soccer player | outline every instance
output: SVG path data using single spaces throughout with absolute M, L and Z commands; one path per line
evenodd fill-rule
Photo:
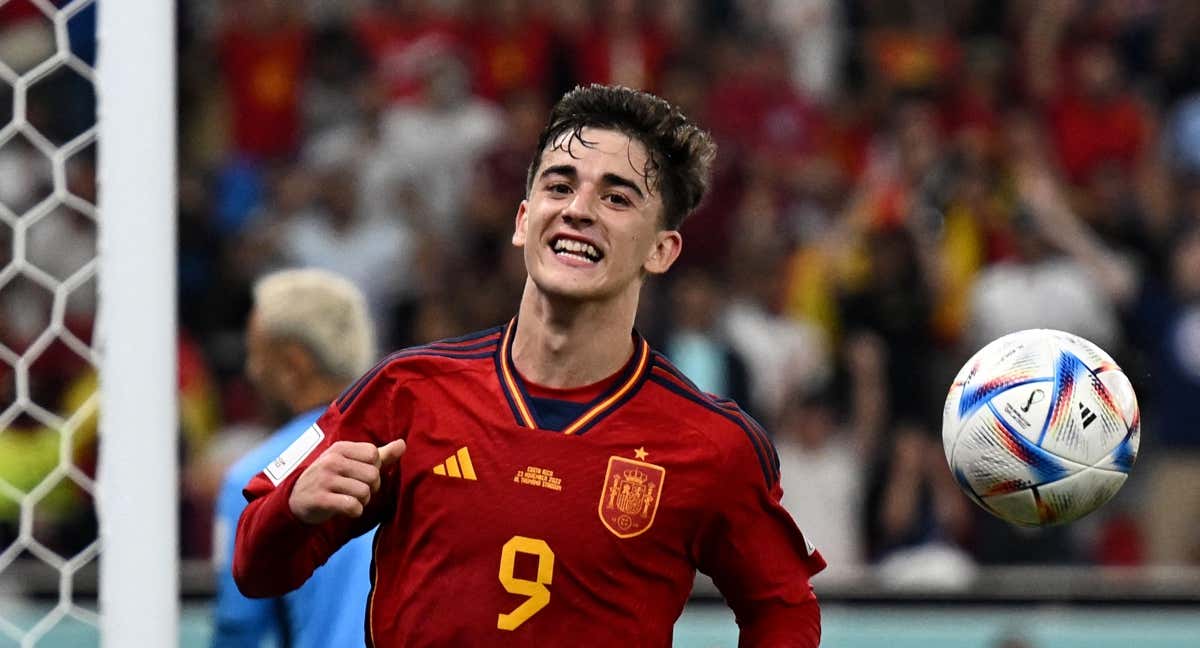
M 708 135 L 658 97 L 624 88 L 592 85 L 569 92 L 554 108 L 529 168 L 526 197 L 517 208 L 513 244 L 522 248 L 528 276 L 516 317 L 501 327 L 393 353 L 336 400 L 303 439 L 246 487 L 250 503 L 239 524 L 234 570 L 239 587 L 249 596 L 274 596 L 301 585 L 325 558 L 345 541 L 378 526 L 366 619 L 369 645 L 381 648 L 440 646 L 668 646 L 698 569 L 710 575 L 736 614 L 743 646 L 818 646 L 820 612 L 808 579 L 825 565 L 782 507 L 777 458 L 765 432 L 733 403 L 701 392 L 632 328 L 641 288 L 648 277 L 666 272 L 681 252 L 680 223 L 703 197 L 715 148 Z
M 254 600 L 242 596 L 234 585 L 230 562 L 234 547 L 234 530 L 246 503 L 241 488 L 256 474 L 266 468 L 298 438 L 353 379 L 368 368 L 374 356 L 374 335 L 364 296 L 350 282 L 332 273 L 316 270 L 286 270 L 263 277 L 255 286 L 253 310 L 247 327 L 247 374 L 265 399 L 292 419 L 261 445 L 242 458 L 228 470 L 216 505 L 216 538 L 217 595 L 213 648 L 259 648 L 263 639 L 272 635 L 280 648 L 326 648 L 330 646 L 364 646 L 363 613 L 370 587 L 371 533 L 351 540 L 335 553 L 301 588 L 277 598 Z

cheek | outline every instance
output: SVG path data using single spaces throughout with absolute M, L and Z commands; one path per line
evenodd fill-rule
M 628 239 L 629 243 L 628 248 L 632 256 L 634 256 L 641 262 L 648 259 L 653 250 L 654 242 L 655 238 L 653 232 L 638 231 L 631 233 Z
M 256 387 L 269 389 L 277 372 L 273 366 L 271 356 L 267 353 L 261 351 L 255 352 L 251 351 L 247 356 L 245 369 L 247 376 Z
M 253 383 L 258 384 L 263 376 L 262 360 L 257 354 L 249 354 L 246 359 L 245 364 L 245 371 L 247 376 Z

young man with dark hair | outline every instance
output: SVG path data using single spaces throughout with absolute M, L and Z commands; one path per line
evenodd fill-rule
M 513 244 L 522 248 L 528 275 L 517 317 L 502 327 L 393 353 L 329 406 L 308 442 L 285 453 L 245 489 L 250 502 L 240 522 L 234 568 L 238 584 L 248 596 L 272 596 L 296 587 L 340 544 L 378 525 L 371 596 L 366 613 L 368 644 L 377 647 L 538 645 L 668 646 L 698 569 L 711 576 L 738 617 L 742 646 L 818 646 L 820 613 L 808 579 L 825 565 L 781 506 L 777 457 L 765 432 L 733 403 L 703 393 L 632 330 L 641 287 L 648 276 L 666 273 L 682 250 L 678 226 L 704 195 L 715 147 L 708 136 L 668 103 L 652 95 L 618 87 L 592 86 L 568 93 L 554 108 L 530 168 L 526 196 L 517 209 Z

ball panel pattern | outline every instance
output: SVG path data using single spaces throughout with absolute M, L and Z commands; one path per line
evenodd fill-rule
M 1082 338 L 1056 330 L 1027 330 L 1004 336 L 985 346 L 964 365 L 949 388 L 943 412 L 943 448 L 954 477 L 966 494 L 984 509 L 1015 524 L 1037 526 L 1062 523 L 1077 519 L 1105 503 L 1121 488 L 1136 458 L 1140 437 L 1140 416 L 1134 391 L 1128 379 L 1108 354 Z
M 1070 476 L 1038 488 L 1036 496 L 1039 501 L 1040 524 L 1047 525 L 1066 523 L 1084 516 L 1102 505 L 1113 497 L 1119 490 L 1127 478 L 1127 474 L 1094 468 L 1086 468 Z

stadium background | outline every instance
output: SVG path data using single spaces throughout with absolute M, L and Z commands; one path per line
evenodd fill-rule
M 617 82 L 666 95 L 711 130 L 722 147 L 710 197 L 683 229 L 686 250 L 673 273 L 647 287 L 638 328 L 707 389 L 738 399 L 774 432 L 784 466 L 785 503 L 833 566 L 814 583 L 826 601 L 826 646 L 1014 646 L 1195 645 L 1200 587 L 1200 414 L 1200 40 L 1200 5 L 1184 0 L 1013 1 L 641 0 L 391 0 L 330 3 L 249 0 L 178 3 L 181 554 L 184 559 L 185 643 L 203 641 L 210 593 L 211 505 L 223 468 L 265 435 L 272 419 L 241 376 L 243 325 L 253 280 L 286 265 L 320 265 L 348 274 L 366 292 L 388 349 L 504 322 L 517 304 L 524 269 L 507 241 L 532 147 L 551 102 L 578 82 Z M 973 507 L 948 478 L 940 443 L 940 402 L 955 370 L 982 342 L 1031 325 L 1071 330 L 1110 350 L 1138 390 L 1144 417 L 1142 454 L 1126 488 L 1100 512 L 1070 527 L 1030 531 L 1008 527 Z M 27 120 L 55 144 L 70 141 L 95 121 L 94 93 L 87 79 L 62 67 L 28 91 Z M 95 223 L 64 204 L 27 231 L 25 258 L 52 275 L 66 278 L 95 254 Z M 21 415 L 0 433 L 0 478 L 27 492 L 58 464 L 59 432 Z M 74 555 L 96 538 L 91 497 L 68 480 L 36 506 L 34 537 L 61 556 Z M 72 413 L 95 387 L 94 374 L 65 344 L 55 343 L 29 369 L 32 398 L 54 412 Z M 18 215 L 50 194 L 50 163 L 20 135 L 0 144 L 0 203 Z M 49 23 L 30 0 L 0 3 L 0 60 L 18 73 L 39 63 L 54 46 Z M 27 551 L 0 574 L 0 615 L 25 627 L 57 596 L 58 581 Z M 19 273 L 0 287 L 0 343 L 20 353 L 50 322 L 51 298 Z M 680 645 L 729 645 L 729 623 L 703 584 L 680 629 Z M 68 160 L 66 181 L 72 194 L 95 202 L 94 146 Z M 67 301 L 65 328 L 89 341 L 96 293 L 90 283 Z M 94 62 L 93 10 L 69 22 L 72 52 Z M 17 540 L 18 502 L 0 496 L 0 549 Z M 95 432 L 86 426 L 73 436 L 73 462 L 94 471 Z M 40 645 L 87 645 L 89 629 L 65 623 Z M 0 82 L 0 126 L 13 116 L 12 89 Z M 5 363 L 0 379 L 4 407 L 14 400 L 14 372 Z M 17 242 L 0 226 L 0 266 L 8 265 Z M 75 590 L 88 595 L 86 569 Z

